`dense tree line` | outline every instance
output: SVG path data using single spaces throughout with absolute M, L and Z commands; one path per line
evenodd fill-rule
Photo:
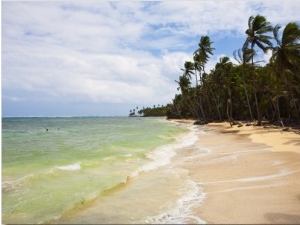
M 150 107 L 145 108 L 138 110 L 138 107 L 135 108 L 137 109 L 130 110 L 129 116 L 132 117 L 136 116 L 151 117 L 155 117 L 166 116 L 167 110 L 167 106 L 159 105 L 158 103 L 157 107 L 155 104 L 152 108 Z M 137 115 L 136 113 L 137 110 Z
M 167 114 L 168 118 L 192 118 L 204 121 L 219 120 L 228 120 L 232 122 L 235 120 L 242 120 L 257 121 L 257 125 L 261 125 L 262 119 L 264 118 L 270 121 L 276 121 L 282 124 L 287 120 L 300 121 L 300 33 L 299 24 L 292 22 L 288 23 L 283 29 L 280 25 L 273 26 L 268 22 L 264 16 L 259 15 L 255 16 L 251 16 L 248 21 L 248 28 L 245 33 L 245 41 L 241 48 L 233 51 L 233 55 L 239 64 L 235 64 L 227 57 L 222 57 L 212 70 L 208 73 L 204 70 L 209 59 L 213 54 L 212 42 L 208 36 L 201 37 L 198 48 L 193 54 L 193 61 L 186 61 L 184 64 L 183 73 L 178 79 L 178 89 L 182 93 L 176 94 L 172 102 L 167 107 Z M 266 53 L 271 50 L 272 54 L 269 62 L 260 62 L 255 60 L 259 51 Z M 195 86 L 192 86 L 192 79 L 195 79 Z

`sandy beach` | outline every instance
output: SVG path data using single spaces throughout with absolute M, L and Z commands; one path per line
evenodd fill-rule
M 190 177 L 202 188 L 205 195 L 205 200 L 198 206 L 193 209 L 195 214 L 208 223 L 221 223 L 232 224 L 237 223 L 298 224 L 300 224 L 300 137 L 297 133 L 283 131 L 279 129 L 275 129 L 252 126 L 230 127 L 229 123 L 213 123 L 200 127 L 207 132 L 200 136 L 195 146 L 202 146 L 181 153 L 175 158 L 176 165 L 189 171 Z M 207 154 L 196 154 L 200 150 L 205 151 L 207 148 Z M 178 121 L 177 122 L 191 123 L 194 121 Z
M 141 170 L 138 176 L 133 176 L 117 188 L 103 194 L 93 202 L 85 206 L 51 223 L 64 224 L 165 224 L 199 224 L 203 223 L 212 224 L 300 224 L 300 135 L 292 132 L 254 126 L 230 127 L 229 123 L 213 123 L 202 126 L 193 125 L 193 120 L 175 120 L 178 126 L 186 127 L 190 131 L 178 137 L 177 142 L 164 146 L 151 153 L 151 160 L 155 155 L 160 157 L 148 164 L 153 169 Z M 166 157 L 169 162 L 159 165 L 160 159 L 164 161 Z M 177 152 L 170 158 L 167 152 Z

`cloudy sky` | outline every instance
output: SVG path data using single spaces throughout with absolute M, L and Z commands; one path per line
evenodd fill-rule
M 252 15 L 262 14 L 274 25 L 300 21 L 300 5 L 298 0 L 229 1 L 225 0 L 173 1 L 126 1 L 115 2 L 95 1 L 2 1 L 2 116 L 127 116 L 130 109 L 169 103 L 177 92 L 177 85 L 174 81 L 182 74 L 181 68 L 186 60 L 192 60 L 192 53 L 197 49 L 200 36 L 208 35 L 213 42 L 213 47 L 216 49 L 207 66 L 207 70 L 212 68 L 222 55 L 232 56 L 233 51 L 241 47 L 245 40 L 248 18 Z

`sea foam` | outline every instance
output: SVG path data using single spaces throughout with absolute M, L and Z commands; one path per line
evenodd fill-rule
M 202 190 L 197 183 L 191 180 L 188 180 L 182 190 L 185 194 L 172 205 L 169 210 L 158 215 L 153 217 L 148 217 L 145 222 L 153 224 L 204 224 L 207 222 L 192 214 L 192 209 L 197 206 L 205 199 L 206 195 Z
M 74 163 L 76 164 L 72 164 L 64 166 L 56 166 L 56 168 L 58 168 L 60 170 L 72 171 L 81 169 L 80 163 Z
M 145 172 L 157 169 L 157 168 L 170 164 L 171 160 L 171 158 L 175 156 L 176 154 L 176 150 L 178 150 L 182 148 L 185 148 L 192 145 L 198 140 L 198 136 L 197 136 L 195 127 L 193 126 L 189 127 L 190 132 L 184 135 L 182 135 L 173 143 L 161 146 L 157 148 L 151 152 L 146 155 L 146 157 L 152 161 L 139 168 L 138 170 L 132 173 L 130 177 L 134 177 L 138 175 L 141 172 Z

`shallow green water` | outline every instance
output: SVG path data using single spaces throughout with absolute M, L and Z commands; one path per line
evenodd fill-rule
M 79 208 L 98 197 L 103 191 L 108 190 L 126 181 L 129 177 L 136 176 L 140 170 L 150 170 L 158 164 L 153 164 L 157 157 L 151 157 L 151 152 L 161 146 L 174 142 L 177 135 L 188 130 L 168 122 L 163 118 L 93 117 L 66 117 L 64 118 L 2 118 L 2 219 L 4 223 L 37 223 L 49 221 L 59 217 L 63 214 Z M 169 156 L 165 155 L 158 160 L 167 160 Z

